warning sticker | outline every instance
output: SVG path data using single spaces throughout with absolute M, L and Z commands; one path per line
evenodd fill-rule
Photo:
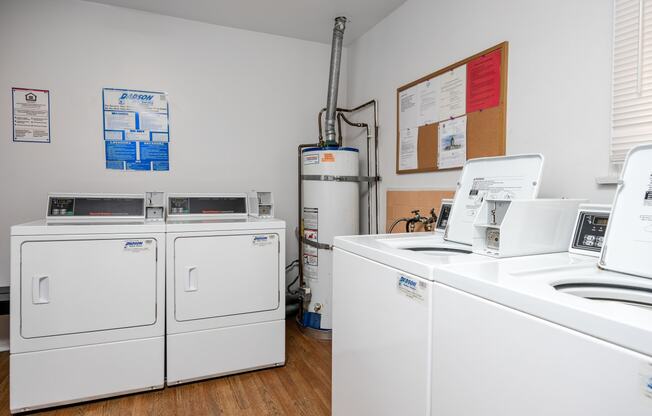
M 518 197 L 524 197 L 521 192 L 529 190 L 529 188 L 524 182 L 524 178 L 519 176 L 488 177 L 474 178 L 471 189 L 469 193 L 469 198 L 472 199 L 485 195 L 489 198 L 494 199 L 512 199 Z
M 323 153 L 321 158 L 321 162 L 324 163 L 330 163 L 335 162 L 335 155 L 332 153 Z
M 419 281 L 413 278 L 401 274 L 397 274 L 397 287 L 399 292 L 404 295 L 411 299 L 422 302 L 427 298 L 427 286 L 425 282 Z
M 318 208 L 311 208 L 305 207 L 303 210 L 303 221 L 304 229 L 309 229 L 317 231 L 318 229 Z
M 319 251 L 317 247 L 304 243 L 303 246 L 303 265 L 304 277 L 313 280 L 318 280 L 318 257 Z M 304 230 L 303 234 L 304 240 L 315 242 L 318 242 L 318 208 L 311 208 L 305 207 L 303 210 L 303 226 Z

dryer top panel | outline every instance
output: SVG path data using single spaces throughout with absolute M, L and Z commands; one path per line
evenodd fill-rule
M 220 193 L 216 194 L 168 194 L 168 217 L 171 219 L 188 219 L 227 218 L 246 218 L 249 212 L 247 194 L 243 193 Z
M 145 194 L 84 194 L 58 193 L 49 195 L 46 216 L 47 223 L 73 223 L 84 222 L 88 223 L 105 222 L 142 222 L 145 218 Z

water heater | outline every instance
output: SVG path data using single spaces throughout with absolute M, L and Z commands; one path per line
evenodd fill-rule
M 304 286 L 310 289 L 310 299 L 302 315 L 302 324 L 306 327 L 322 330 L 331 330 L 332 258 L 332 245 L 334 236 L 359 234 L 359 177 L 358 150 L 350 147 L 313 147 L 302 149 L 302 178 L 301 223 L 303 236 L 302 259 Z
M 341 16 L 335 19 L 333 34 L 326 107 L 320 111 L 318 116 L 319 142 L 314 144 L 302 144 L 298 146 L 299 204 L 299 222 L 300 258 L 298 279 L 300 288 L 296 293 L 287 288 L 291 294 L 298 294 L 301 307 L 297 318 L 301 329 L 308 334 L 323 339 L 331 338 L 332 318 L 332 245 L 335 236 L 360 234 L 359 218 L 360 184 L 363 183 L 367 196 L 367 232 L 371 232 L 372 205 L 371 200 L 372 186 L 375 193 L 376 233 L 378 229 L 378 145 L 377 140 L 378 130 L 376 101 L 372 100 L 357 107 L 349 109 L 337 107 L 337 100 L 343 37 L 347 19 Z M 361 176 L 359 170 L 359 149 L 343 146 L 341 122 L 351 127 L 366 129 L 366 176 Z M 373 124 L 352 121 L 346 116 L 367 109 L 373 109 Z M 371 177 L 370 160 L 372 137 L 373 137 L 375 172 Z M 322 114 L 324 114 L 324 130 L 322 130 Z

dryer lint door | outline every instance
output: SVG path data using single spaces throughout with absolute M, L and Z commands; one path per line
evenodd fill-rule
M 128 239 L 100 239 L 53 241 L 27 241 L 21 247 L 21 335 L 25 338 L 31 338 L 71 334 L 153 325 L 156 321 L 157 311 L 156 293 L 157 275 L 157 241 L 149 238 Z
M 175 320 L 184 321 L 213 318 L 274 310 L 279 307 L 279 238 L 277 234 L 239 234 L 235 235 L 177 237 L 174 244 Z

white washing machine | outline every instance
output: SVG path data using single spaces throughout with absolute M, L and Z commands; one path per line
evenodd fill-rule
M 168 194 L 167 249 L 167 361 L 167 384 L 169 385 L 263 368 L 283 365 L 285 361 L 285 299 L 284 294 L 285 222 L 271 218 L 248 217 L 247 194 Z
M 633 150 L 626 161 L 607 228 L 598 269 L 594 263 L 570 266 L 551 266 L 537 263 L 534 257 L 523 268 L 523 259 L 505 260 L 483 265 L 465 265 L 443 268 L 433 292 L 436 301 L 433 309 L 432 416 L 488 414 L 505 416 L 538 415 L 649 416 L 652 412 L 652 270 L 652 146 L 643 146 Z M 590 249 L 594 240 L 591 230 L 578 230 L 573 241 Z
M 332 407 L 334 415 L 430 415 L 431 357 L 432 335 L 431 327 L 433 303 L 432 288 L 441 267 L 450 264 L 493 261 L 485 256 L 471 253 L 473 219 L 484 198 L 529 199 L 537 196 L 543 161 L 541 154 L 469 160 L 465 165 L 457 189 L 444 236 L 435 233 L 374 235 L 335 237 L 333 297 L 333 334 Z
M 18 412 L 164 387 L 165 226 L 163 222 L 145 222 L 145 195 L 91 195 L 59 194 L 49 196 L 47 219 L 11 227 L 10 410 Z

